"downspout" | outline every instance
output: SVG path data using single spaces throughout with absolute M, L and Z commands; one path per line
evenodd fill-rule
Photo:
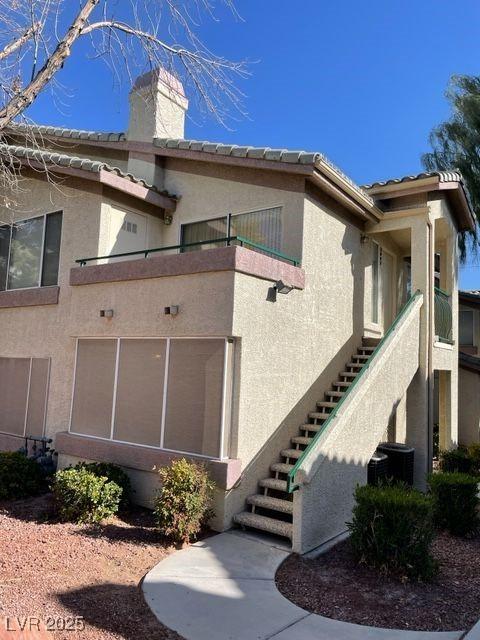
M 432 332 L 432 327 L 434 327 L 434 317 L 435 311 L 433 293 L 434 288 L 433 283 L 434 252 L 433 239 L 434 229 L 430 216 L 430 208 L 429 206 L 426 218 L 427 219 L 428 257 L 428 308 L 429 314 L 427 328 L 427 339 L 428 343 L 427 354 L 428 395 L 427 400 L 427 468 L 428 472 L 432 472 L 433 450 L 433 383 L 434 379 L 433 368 L 433 347 L 434 329 Z M 432 253 L 433 255 L 433 265 L 432 262 Z

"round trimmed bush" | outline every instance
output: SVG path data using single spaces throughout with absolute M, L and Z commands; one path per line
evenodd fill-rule
M 155 499 L 154 511 L 159 529 L 166 536 L 178 543 L 187 543 L 199 533 L 213 515 L 211 508 L 211 501 L 214 485 L 209 479 L 205 466 L 189 462 L 185 458 L 172 462 L 170 466 L 159 469 L 162 486 Z
M 120 506 L 125 508 L 129 505 L 132 491 L 129 477 L 121 467 L 112 463 L 104 462 L 91 462 L 93 463 L 80 462 L 73 468 L 83 468 L 99 477 L 106 477 L 108 481 L 113 482 L 119 486 L 122 490 Z
M 5 500 L 18 499 L 39 494 L 46 489 L 45 476 L 40 466 L 36 461 L 26 457 L 23 453 L 17 452 L 0 452 L 0 499 Z
M 466 448 L 462 447 L 457 447 L 459 448 L 443 451 L 441 451 L 439 456 L 440 468 L 442 472 L 451 473 L 457 472 L 469 474 L 474 471 L 474 461 Z
M 98 523 L 107 518 L 117 513 L 122 493 L 122 489 L 116 483 L 109 481 L 107 477 L 100 477 L 84 468 L 69 468 L 59 471 L 55 474 L 52 489 L 58 514 L 62 520 L 90 524 Z
M 347 524 L 350 531 L 350 542 L 354 555 L 358 561 L 364 562 L 385 572 L 389 572 L 413 579 L 430 580 L 437 572 L 437 565 L 429 550 L 434 537 L 433 511 L 431 499 L 423 494 L 400 484 L 386 484 L 378 486 L 367 485 L 357 487 L 355 494 L 356 503 L 353 510 L 352 522 Z
M 434 473 L 429 475 L 428 482 L 433 501 L 435 523 L 439 528 L 447 530 L 454 535 L 465 536 L 477 532 L 480 524 L 478 512 L 479 502 L 478 495 L 478 477 L 466 474 L 454 472 L 456 473 Z

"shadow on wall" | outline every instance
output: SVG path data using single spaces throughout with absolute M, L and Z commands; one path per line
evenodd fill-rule
M 225 512 L 232 515 L 243 510 L 247 496 L 258 493 L 258 481 L 270 476 L 270 464 L 281 461 L 280 454 L 281 450 L 291 447 L 290 439 L 300 434 L 299 426 L 308 421 L 308 413 L 316 410 L 316 402 L 324 399 L 325 392 L 330 389 L 353 354 L 360 345 L 364 330 L 365 262 L 365 255 L 358 228 L 346 225 L 342 243 L 343 252 L 350 257 L 350 267 L 353 283 L 353 294 L 341 288 L 340 283 L 335 294 L 338 299 L 347 296 L 352 296 L 351 305 L 352 312 L 350 329 L 351 333 L 347 340 L 336 346 L 334 354 L 330 361 L 318 371 L 318 376 L 281 422 L 275 431 L 259 450 L 252 460 L 244 467 L 240 483 L 229 492 L 225 499 Z M 332 341 L 332 328 L 338 320 L 334 314 L 336 305 L 325 305 L 321 292 L 324 283 L 333 276 L 327 268 L 324 272 L 315 274 L 315 287 L 320 290 L 315 302 L 317 322 L 311 328 L 321 333 L 321 340 Z M 232 451 L 237 449 L 238 433 L 232 431 Z M 278 345 L 272 342 L 272 349 L 285 348 L 282 344 Z M 315 354 L 306 351 L 309 358 L 315 359 Z M 234 399 L 234 406 L 238 408 L 238 395 Z M 241 358 L 241 345 L 236 357 Z M 272 398 L 266 397 L 264 402 L 271 402 Z M 289 393 L 286 388 L 278 393 Z M 226 522 L 224 526 L 229 527 L 232 522 Z M 307 287 L 311 286 L 307 276 Z M 301 367 L 302 363 L 297 361 L 297 366 Z

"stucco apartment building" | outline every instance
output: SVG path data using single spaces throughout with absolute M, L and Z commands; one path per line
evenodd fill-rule
M 459 442 L 464 445 L 480 442 L 480 290 L 459 291 Z
M 128 132 L 111 134 L 38 126 L 36 148 L 28 144 L 24 125 L 13 125 L 1 153 L 22 165 L 22 178 L 10 208 L 2 210 L 0 236 L 0 448 L 17 448 L 25 434 L 53 436 L 61 468 L 80 460 L 106 460 L 123 465 L 131 476 L 138 502 L 148 504 L 158 479 L 153 469 L 179 457 L 205 462 L 216 482 L 214 529 L 223 530 L 239 524 L 290 538 L 294 551 L 305 552 L 341 533 L 350 515 L 354 485 L 366 482 L 366 466 L 380 440 L 404 441 L 415 447 L 415 482 L 422 488 L 431 463 L 434 404 L 437 400 L 442 446 L 452 446 L 458 439 L 458 342 L 457 233 L 474 225 L 460 174 L 453 172 L 431 173 L 359 187 L 320 154 L 185 140 L 184 121 L 188 104 L 181 85 L 161 70 L 139 78 L 131 93 Z

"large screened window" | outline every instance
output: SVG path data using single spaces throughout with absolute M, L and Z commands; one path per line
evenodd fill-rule
M 46 358 L 10 358 L 0 357 L 0 432 L 22 437 L 26 435 L 42 436 L 44 432 L 50 361 Z
M 16 222 L 11 225 L 0 226 L 0 290 L 30 288 L 57 284 L 62 220 L 62 212 L 57 212 L 25 220 Z
M 231 236 L 240 235 L 255 243 L 264 245 L 280 252 L 282 248 L 282 207 L 276 207 L 231 216 Z M 181 241 L 182 245 L 224 238 L 228 236 L 228 216 L 223 216 L 214 219 L 182 225 L 182 234 Z M 199 248 L 211 248 L 219 245 L 215 243 L 208 243 L 198 247 L 185 247 L 185 251 L 195 250 Z
M 98 339 L 78 339 L 74 391 L 70 431 L 78 434 L 199 455 L 211 458 L 221 458 L 226 456 L 226 425 L 230 403 L 226 396 L 229 388 L 230 372 L 226 362 L 231 363 L 230 351 L 233 346 L 224 338 L 102 338 Z

